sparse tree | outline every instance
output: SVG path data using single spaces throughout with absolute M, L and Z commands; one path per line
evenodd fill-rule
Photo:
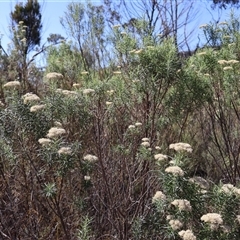
M 40 50 L 35 47 L 39 46 L 41 41 L 42 20 L 41 7 L 37 0 L 28 0 L 25 4 L 21 3 L 16 3 L 14 10 L 10 14 L 11 28 L 12 40 L 12 44 L 9 50 L 9 59 L 10 63 L 9 67 L 8 72 L 11 71 L 11 76 L 6 80 L 19 80 L 22 84 L 24 91 L 35 91 L 33 84 L 30 79 L 31 71 L 28 71 L 29 66 L 32 64 L 36 56 L 43 52 L 45 49 L 44 45 Z M 31 55 L 28 54 L 34 50 L 38 51 Z M 28 57 L 30 56 L 30 60 Z
M 12 29 L 14 30 L 18 29 L 19 25 L 19 23 L 23 22 L 23 26 L 27 26 L 23 29 L 25 29 L 24 36 L 26 38 L 26 42 L 24 50 L 24 54 L 26 55 L 31 51 L 33 50 L 35 46 L 40 45 L 41 37 L 42 24 L 41 19 L 42 21 L 41 8 L 39 2 L 36 0 L 28 0 L 24 5 L 21 3 L 16 4 L 14 10 L 10 15 L 12 23 Z M 22 39 L 18 39 L 19 41 Z
M 187 47 L 189 50 L 189 42 L 194 30 L 193 27 L 190 31 L 186 29 L 193 20 L 197 16 L 196 7 L 192 1 L 178 0 L 171 1 L 163 0 L 156 1 L 154 0 L 127 1 L 123 0 L 119 6 L 118 4 L 118 8 L 121 9 L 122 15 L 120 16 L 114 16 L 114 4 L 110 1 L 104 1 L 106 7 L 111 12 L 109 20 L 114 18 L 114 23 L 120 23 L 124 28 L 129 27 L 142 37 L 151 37 L 156 39 L 157 36 L 163 39 L 173 37 L 175 41 L 175 43 L 179 50 Z M 109 21 L 107 22 L 113 22 L 113 20 Z
M 67 8 L 67 10 L 61 18 L 60 21 L 65 30 L 67 35 L 73 40 L 73 45 L 76 50 L 79 51 L 83 59 L 83 70 L 87 71 L 91 68 L 98 69 L 102 68 L 104 64 L 103 61 L 103 56 L 106 51 L 106 46 L 107 42 L 105 38 L 105 11 L 103 6 L 97 6 L 90 3 L 86 5 L 79 3 L 70 3 Z

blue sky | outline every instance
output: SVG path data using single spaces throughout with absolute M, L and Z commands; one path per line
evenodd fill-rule
M 43 32 L 42 43 L 46 42 L 46 40 L 50 33 L 58 33 L 65 36 L 65 32 L 60 23 L 60 17 L 64 15 L 64 11 L 66 11 L 67 5 L 71 2 L 64 0 L 38 0 L 42 5 Z M 200 30 L 198 30 L 198 26 L 205 23 L 207 23 L 213 18 L 217 19 L 219 15 L 222 15 L 222 20 L 229 18 L 227 17 L 229 10 L 221 12 L 216 10 L 214 11 L 211 10 L 210 12 L 206 9 L 210 9 L 210 5 L 209 0 L 194 0 L 195 8 L 197 12 L 196 18 L 194 20 L 189 26 L 189 28 L 195 28 L 195 34 L 201 34 Z M 0 0 L 0 34 L 3 34 L 1 45 L 7 50 L 7 45 L 10 41 L 8 28 L 9 22 L 9 15 L 12 9 L 13 10 L 16 3 L 22 0 L 17 1 L 11 0 Z M 96 4 L 101 3 L 101 0 L 94 0 L 91 2 Z M 84 3 L 86 0 L 75 0 L 75 2 L 79 2 Z M 197 38 L 192 38 L 193 46 Z

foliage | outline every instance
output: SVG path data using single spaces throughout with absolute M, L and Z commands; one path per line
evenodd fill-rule
M 157 38 L 147 31 L 147 21 L 140 18 L 133 21 L 132 26 L 114 25 L 108 35 L 109 49 L 104 49 L 105 27 L 104 8 L 86 5 L 70 4 L 63 20 L 67 31 L 80 27 L 74 42 L 63 41 L 57 46 L 48 47 L 46 71 L 40 71 L 34 63 L 25 65 L 24 60 L 19 53 L 25 44 L 20 41 L 17 50 L 12 49 L 10 56 L 0 63 L 2 68 L 0 114 L 0 175 L 1 189 L 0 204 L 4 207 L 0 216 L 1 230 L 0 237 L 11 239 L 188 239 L 225 239 L 239 239 L 239 208 L 240 200 L 239 177 L 239 95 L 239 22 L 233 16 L 223 24 L 202 26 L 208 43 L 186 59 L 181 58 L 174 38 Z M 49 39 L 54 43 L 60 43 L 61 36 L 53 34 Z M 17 81 L 19 71 L 25 74 L 26 81 Z M 94 56 L 99 56 L 99 64 L 89 61 Z M 88 46 L 89 60 L 81 50 Z M 21 39 L 21 23 L 15 33 Z M 27 79 L 33 84 L 34 88 L 26 88 Z M 85 35 L 91 27 L 91 36 Z M 3 70 L 5 65 L 9 67 L 4 74 Z M 103 59 L 111 54 L 111 60 Z M 96 19 L 93 13 L 99 13 Z M 105 61 L 109 64 L 103 68 Z
M 239 0 L 213 0 L 213 3 L 217 6 L 221 8 L 227 8 L 228 5 L 234 5 L 238 7 L 239 7 Z
M 26 56 L 30 51 L 32 51 L 35 46 L 40 44 L 41 38 L 41 30 L 42 28 L 41 17 L 40 5 L 37 0 L 28 0 L 24 5 L 20 3 L 15 5 L 15 10 L 11 13 L 12 27 L 14 31 L 14 29 L 18 29 L 18 25 L 22 23 L 26 27 L 20 30 L 23 32 L 23 37 L 26 38 L 26 42 L 25 47 L 23 52 Z
M 105 37 L 105 27 L 104 8 L 101 6 L 95 6 L 89 2 L 85 5 L 80 3 L 71 3 L 67 6 L 67 10 L 63 16 L 60 21 L 66 32 L 68 36 L 69 36 L 74 40 L 73 45 L 75 49 L 81 54 L 83 61 L 84 66 L 84 70 L 88 71 L 91 68 L 98 69 L 104 66 L 104 51 L 106 46 Z

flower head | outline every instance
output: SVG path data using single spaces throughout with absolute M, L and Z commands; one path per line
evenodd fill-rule
M 53 128 L 49 129 L 47 136 L 49 138 L 55 138 L 60 136 L 66 133 L 66 130 L 62 128 L 58 127 L 51 127 Z
M 28 39 L 24 38 L 20 40 L 20 41 L 25 43 L 27 40 Z
M 134 53 L 136 52 L 136 49 L 134 49 L 128 52 L 131 53 L 129 54 Z
M 38 140 L 39 144 L 42 144 L 40 145 L 45 146 L 52 142 L 53 141 L 47 138 L 41 138 Z
M 192 209 L 191 205 L 189 201 L 184 199 L 175 199 L 175 200 L 171 202 L 171 204 L 177 207 L 179 207 L 177 208 L 181 211 L 191 211 Z
M 180 143 L 176 143 L 170 144 L 169 149 L 173 149 L 178 152 L 179 151 L 184 151 L 192 153 L 190 152 L 192 152 L 192 148 L 190 144 L 186 143 L 178 142 Z
M 153 204 L 154 203 L 158 201 L 166 200 L 166 195 L 161 191 L 157 191 L 153 197 L 152 200 Z
M 200 52 L 196 54 L 199 56 L 208 54 L 205 52 Z
M 191 230 L 187 229 L 189 230 L 184 231 L 186 230 L 183 230 L 179 232 L 178 233 L 179 236 L 184 240 L 196 240 L 196 237 Z
M 4 88 L 11 89 L 15 89 L 20 88 L 21 85 L 19 81 L 10 81 L 3 85 Z
M 46 75 L 46 79 L 51 80 L 59 80 L 63 79 L 63 75 L 60 73 L 55 72 L 51 72 Z
M 148 142 L 143 142 L 142 141 L 141 146 L 146 147 L 150 147 L 150 143 Z
M 34 105 L 30 108 L 30 112 L 37 112 L 45 108 L 46 105 L 44 104 L 40 104 L 42 105 Z
M 108 101 L 106 101 L 106 105 L 112 105 L 112 102 Z
M 234 60 L 229 60 L 228 63 L 230 64 L 234 64 L 239 63 L 239 61 L 237 60 L 232 59 Z
M 238 215 L 237 214 L 236 219 L 239 225 L 240 223 L 240 215 Z
M 62 128 L 62 123 L 58 121 L 55 121 L 54 124 L 55 127 Z
M 228 23 L 226 22 L 222 22 L 218 23 L 218 25 L 228 25 Z
M 26 93 L 26 94 L 22 96 L 22 100 L 23 98 L 24 104 L 25 104 L 38 101 L 41 99 L 35 94 L 31 93 Z
M 221 191 L 227 194 L 233 194 L 240 195 L 240 189 L 239 189 L 231 184 L 225 184 L 221 187 Z
M 86 71 L 82 71 L 81 74 L 83 75 L 87 75 L 89 73 Z
M 69 147 L 62 147 L 58 150 L 58 154 L 70 155 L 72 152 L 71 148 Z
M 79 89 L 81 86 L 81 84 L 77 83 L 73 83 L 73 87 L 77 89 Z
M 67 96 L 77 96 L 77 92 L 75 91 L 66 90 L 62 90 L 61 93 Z
M 138 54 L 139 54 L 143 52 L 143 49 L 138 49 L 140 50 L 137 50 L 133 53 Z
M 168 158 L 168 156 L 166 155 L 160 154 L 156 154 L 155 156 L 154 154 L 154 159 L 158 161 L 161 161 L 169 159 Z
M 183 170 L 179 167 L 177 166 L 171 166 L 167 168 L 166 167 L 165 172 L 173 174 L 175 176 L 183 176 L 184 174 Z
M 142 123 L 141 122 L 137 122 L 136 121 L 135 126 L 142 126 Z
M 228 35 L 226 35 L 222 37 L 225 39 L 230 39 L 232 37 Z
M 85 95 L 93 93 L 96 91 L 93 89 L 84 89 L 83 92 L 83 94 L 87 94 Z
M 209 25 L 207 24 L 203 24 L 199 26 L 200 29 L 205 28 Z
M 118 75 L 121 74 L 121 71 L 114 71 L 113 73 L 114 75 Z
M 181 223 L 180 221 L 176 219 L 173 219 L 169 221 L 169 223 L 171 227 L 174 231 L 177 230 L 178 230 L 183 227 L 182 221 Z
M 130 125 L 129 124 L 128 129 L 134 129 L 135 127 L 135 125 Z
M 115 91 L 111 89 L 112 90 L 108 90 L 106 91 L 109 95 L 113 95 L 113 94 Z
M 85 175 L 84 178 L 85 181 L 90 181 L 91 177 L 87 175 Z
M 227 66 L 223 68 L 224 71 L 228 70 L 232 70 L 233 68 L 231 66 Z
M 218 60 L 218 62 L 220 65 L 227 64 L 229 62 L 225 60 Z
M 169 221 L 175 218 L 174 217 L 173 215 L 167 215 L 166 218 L 167 221 Z
M 216 230 L 220 227 L 219 226 L 223 224 L 223 220 L 220 214 L 214 213 L 208 213 L 204 215 L 200 219 L 206 223 L 210 224 L 211 231 L 212 230 Z
M 0 100 L 0 107 L 4 107 L 5 106 L 3 102 Z
M 117 29 L 121 27 L 121 25 L 117 24 L 119 25 L 113 25 L 112 27 L 113 29 Z
M 83 158 L 85 161 L 92 162 L 96 162 L 98 159 L 98 157 L 94 155 L 88 154 L 83 157 Z

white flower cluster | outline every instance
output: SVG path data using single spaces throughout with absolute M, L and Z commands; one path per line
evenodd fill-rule
M 41 138 L 37 141 L 43 146 L 45 146 L 52 142 L 53 141 L 47 138 Z
M 134 128 L 138 127 L 142 126 L 142 123 L 141 122 L 137 122 L 134 124 L 132 124 L 128 126 L 128 129 L 136 129 Z
M 154 203 L 158 201 L 161 201 L 166 200 L 166 195 L 161 191 L 157 191 L 153 197 L 152 200 L 153 204 Z
M 72 151 L 70 147 L 62 147 L 58 150 L 58 154 L 59 154 L 62 155 L 60 154 L 65 155 L 69 155 L 73 152 Z
M 190 152 L 190 154 L 193 150 L 190 144 L 181 142 L 177 143 L 174 143 L 169 145 L 169 149 L 173 149 L 178 152 L 181 151 L 183 151 Z
M 21 85 L 19 81 L 10 81 L 3 85 L 4 88 L 9 89 L 15 89 L 20 88 Z
M 45 104 L 42 104 L 38 105 L 34 105 L 30 108 L 30 112 L 37 112 L 45 108 L 46 105 Z
M 150 147 L 150 141 L 149 143 L 150 139 L 145 137 L 146 138 L 142 138 L 142 141 L 141 146 L 146 147 Z
M 73 83 L 73 87 L 77 89 L 79 89 L 81 86 L 81 84 L 77 83 Z
M 86 71 L 82 71 L 81 74 L 83 75 L 87 75 L 89 73 Z
M 83 90 L 83 94 L 86 95 L 91 94 L 96 92 L 94 91 L 96 90 L 92 89 L 88 88 L 90 89 L 85 89 Z
M 66 130 L 62 128 L 56 127 L 51 127 L 53 128 L 49 129 L 47 136 L 49 138 L 55 138 L 60 136 L 66 133 Z
M 179 236 L 184 240 L 196 240 L 196 237 L 191 230 L 187 229 L 189 230 L 184 231 L 186 230 L 183 230 L 179 232 L 178 233 Z
M 107 101 L 106 102 L 107 107 L 108 106 L 112 105 L 113 102 Z
M 236 187 L 231 184 L 224 184 L 221 188 L 220 190 L 225 193 L 228 194 L 233 194 L 240 195 L 240 189 Z
M 46 75 L 46 79 L 51 80 L 58 80 L 63 79 L 63 75 L 61 73 L 51 72 Z
M 117 75 L 121 74 L 121 71 L 113 71 L 114 76 L 115 75 Z
M 218 62 L 220 65 L 229 64 L 234 64 L 239 63 L 239 61 L 234 59 L 232 60 L 228 60 L 230 61 L 224 60 L 218 60 Z
M 199 26 L 200 29 L 208 27 L 208 24 L 203 24 Z
M 236 218 L 237 221 L 240 225 L 240 215 L 237 215 Z
M 224 71 L 228 70 L 232 70 L 233 68 L 231 66 L 227 66 L 223 68 Z
M 183 176 L 184 174 L 184 172 L 180 167 L 176 166 L 169 166 L 171 167 L 167 167 L 165 170 L 165 172 L 172 174 L 175 176 Z
M 154 157 L 155 160 L 159 161 L 163 161 L 168 159 L 168 156 L 167 155 L 159 154 L 155 154 Z
M 220 214 L 214 213 L 208 213 L 204 215 L 201 218 L 201 220 L 210 225 L 210 229 L 213 230 L 217 230 L 220 226 L 221 225 L 223 224 L 223 220 Z
M 208 54 L 205 52 L 200 52 L 196 54 L 199 56 Z
M 98 157 L 94 155 L 88 154 L 83 157 L 83 158 L 85 161 L 92 162 L 96 162 L 98 159 Z
M 175 199 L 175 200 L 171 202 L 171 204 L 178 208 L 180 211 L 191 211 L 192 209 L 191 205 L 189 201 L 184 199 Z
M 177 219 L 171 219 L 169 222 L 169 224 L 174 231 L 181 229 L 183 227 L 183 223 Z
M 22 96 L 22 98 L 24 102 L 24 104 L 27 104 L 33 102 L 40 101 L 40 99 L 36 94 L 32 93 L 26 93 L 26 94 Z
M 66 96 L 77 96 L 78 93 L 75 91 L 65 90 L 61 89 L 57 89 L 57 92 L 62 94 Z
M 0 102 L 0 107 L 4 107 L 5 106 L 3 102 L 1 100 Z

